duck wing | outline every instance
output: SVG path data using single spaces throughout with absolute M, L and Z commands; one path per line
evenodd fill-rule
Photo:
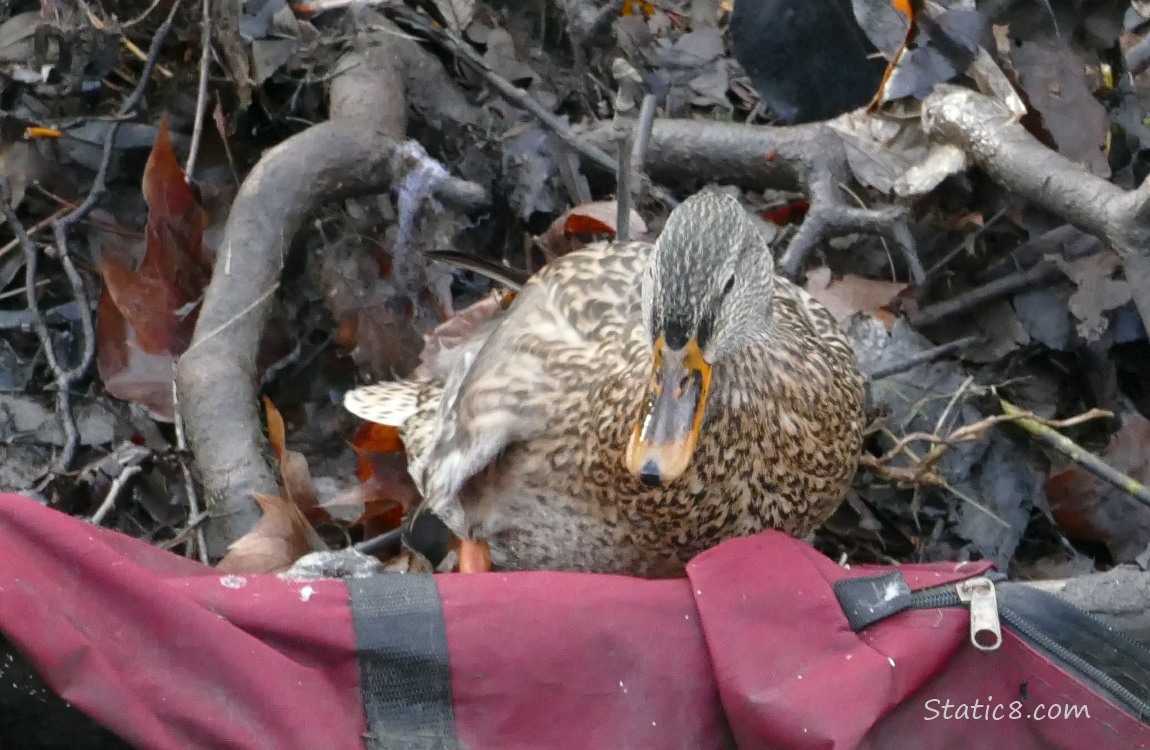
M 466 482 L 483 471 L 514 444 L 532 451 L 533 441 L 565 426 L 578 435 L 580 412 L 605 369 L 625 363 L 633 355 L 628 348 L 641 345 L 638 294 L 639 280 L 650 246 L 638 242 L 621 245 L 591 246 L 552 263 L 526 284 L 506 313 L 498 317 L 482 343 L 458 356 L 441 384 L 433 380 L 412 380 L 369 386 L 351 391 L 345 398 L 346 408 L 366 419 L 399 426 L 408 449 L 409 469 L 425 501 L 424 507 L 440 516 L 458 533 L 463 531 L 459 495 Z

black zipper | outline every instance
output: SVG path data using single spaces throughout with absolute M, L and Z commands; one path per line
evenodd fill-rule
M 1150 719 L 1150 704 L 1140 698 L 1104 671 L 1061 644 L 1019 613 L 1000 603 L 998 607 L 999 616 L 1013 631 L 1033 646 L 1049 654 L 1104 689 L 1142 721 Z M 958 592 L 957 583 L 911 592 L 911 609 L 969 608 L 969 603 L 963 601 Z M 1150 651 L 1123 631 L 1113 628 L 1092 613 L 1076 608 L 1089 619 L 1109 630 L 1111 635 L 1124 641 L 1127 645 L 1147 653 L 1150 660 Z M 987 575 L 992 584 L 1004 580 L 1003 576 Z

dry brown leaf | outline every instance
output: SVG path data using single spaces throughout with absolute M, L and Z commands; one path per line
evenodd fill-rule
M 174 359 L 168 355 L 147 353 L 139 344 L 135 331 L 124 318 L 108 294 L 103 294 L 98 302 L 96 320 L 96 337 L 98 344 L 98 367 L 105 389 L 114 397 L 140 404 L 156 421 L 171 422 L 174 418 L 171 383 L 174 376 Z
M 383 463 L 390 461 L 403 465 L 396 470 L 389 469 L 385 472 L 380 464 L 373 460 L 380 468 L 362 484 L 345 489 L 317 507 L 323 511 L 333 520 L 350 527 L 379 521 L 384 530 L 396 528 L 402 520 L 404 513 L 420 499 L 412 481 L 406 473 L 406 462 L 404 454 L 388 454 Z
M 598 201 L 584 204 L 570 209 L 554 221 L 551 226 L 536 239 L 548 262 L 580 248 L 586 244 L 576 235 L 603 235 L 614 237 L 617 230 L 617 217 L 618 207 L 616 201 Z M 630 235 L 635 238 L 639 238 L 647 234 L 647 227 L 642 217 L 633 209 L 630 214 Z
M 1067 534 L 1076 538 L 1106 544 L 1117 563 L 1131 562 L 1145 550 L 1150 539 L 1150 509 L 1120 490 L 1076 466 L 1049 477 L 1046 487 L 1046 496 L 1055 519 Z M 1123 425 L 1100 454 L 1107 464 L 1144 484 L 1150 482 L 1150 421 L 1134 412 L 1126 417 Z
M 872 280 L 849 274 L 836 279 L 828 268 L 823 267 L 812 270 L 807 276 L 806 291 L 826 307 L 841 325 L 858 312 L 879 318 L 889 330 L 893 325 L 894 320 L 890 308 L 895 299 L 908 288 L 906 284 Z
M 97 311 L 97 367 L 110 395 L 143 404 L 158 420 L 172 420 L 171 384 L 174 361 L 189 345 L 198 313 L 199 300 L 210 276 L 210 265 L 202 249 L 204 215 L 182 173 L 170 139 L 164 118 L 145 169 L 142 188 L 149 209 L 143 257 L 137 269 L 132 268 L 129 249 L 107 232 L 99 263 L 105 286 Z
M 1106 313 L 1124 305 L 1131 300 L 1131 287 L 1125 279 L 1115 277 L 1121 268 L 1121 261 L 1113 251 L 1105 252 L 1072 261 L 1055 258 L 1060 268 L 1076 285 L 1076 290 L 1068 299 L 1068 307 L 1077 321 L 1077 329 L 1080 336 L 1089 341 L 1097 340 L 1107 329 L 1109 325 Z
M 1105 152 L 1110 126 L 1107 110 L 1092 93 L 1083 74 L 1086 65 L 1076 51 L 1060 42 L 1027 39 L 1018 41 L 1011 49 L 1011 57 L 1020 86 L 1026 93 L 1032 110 L 1041 116 L 1041 124 L 1053 139 L 1059 152 L 1067 158 L 1083 165 L 1097 176 L 1109 179 L 1111 172 Z
M 439 325 L 426 335 L 417 374 L 426 377 L 444 377 L 453 367 L 464 346 L 473 350 L 481 341 L 475 338 L 490 332 L 490 328 L 485 328 L 486 324 L 500 315 L 504 308 L 503 301 L 504 295 L 496 289 L 487 295 Z
M 422 341 L 412 322 L 412 316 L 392 301 L 384 304 L 369 305 L 358 310 L 356 325 L 356 346 L 352 353 L 352 357 L 361 372 L 370 377 L 380 379 L 395 373 L 408 374 L 418 363 Z
M 303 511 L 307 511 L 317 506 L 318 502 L 306 458 L 302 454 L 286 449 L 286 429 L 282 415 L 266 395 L 263 399 L 266 414 L 269 442 L 275 451 L 280 468 L 282 484 L 286 497 Z
M 284 421 L 279 411 L 268 397 L 261 398 L 264 402 L 269 442 L 276 455 L 278 460 L 282 462 L 286 449 L 286 429 Z
M 473 19 L 475 0 L 434 0 L 435 5 L 452 31 L 459 33 L 468 27 Z
M 279 497 L 253 493 L 254 498 L 263 510 L 263 516 L 249 532 L 229 546 L 227 554 L 216 566 L 217 570 L 228 573 L 241 574 L 273 573 L 286 569 L 302 556 L 315 549 L 309 540 L 314 533 L 301 511 L 294 503 Z

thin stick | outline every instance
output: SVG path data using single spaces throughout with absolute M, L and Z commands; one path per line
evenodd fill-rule
M 34 235 L 67 213 L 68 208 L 60 208 L 44 219 L 27 228 L 28 235 Z M 20 239 L 14 239 L 0 247 L 0 259 L 2 259 L 7 253 L 20 246 Z
M 910 317 L 909 321 L 916 329 L 932 325 L 952 316 L 966 312 L 983 305 L 1022 290 L 1048 283 L 1058 278 L 1062 273 L 1054 262 L 1046 261 L 1026 270 L 1008 275 L 969 290 L 951 299 L 921 308 L 918 313 Z
M 372 554 L 400 542 L 402 535 L 403 526 L 397 528 L 374 537 L 360 542 L 354 545 L 355 550 L 364 554 Z
M 0 178 L 0 207 L 10 228 L 23 248 L 25 257 L 25 287 L 26 305 L 31 317 L 32 327 L 44 351 L 47 364 L 57 388 L 56 399 L 58 413 L 64 434 L 64 444 L 56 462 L 60 470 L 65 470 L 73 459 L 79 445 L 79 431 L 72 414 L 70 396 L 70 387 L 79 377 L 77 370 L 66 370 L 60 363 L 44 316 L 38 305 L 36 279 L 39 256 L 39 251 L 18 217 L 13 206 L 10 182 L 5 176 Z M 90 316 L 82 281 L 76 291 L 78 301 L 83 300 L 78 312 L 82 321 L 86 319 L 91 327 Z M 85 328 L 85 349 L 91 339 L 87 336 L 89 328 Z
M 35 329 L 56 383 L 57 410 L 65 436 L 65 443 L 56 461 L 58 470 L 66 471 L 75 457 L 79 443 L 79 433 L 71 412 L 70 388 L 89 370 L 95 356 L 95 333 L 85 285 L 68 251 L 67 232 L 70 227 L 85 218 L 106 192 L 106 181 L 117 133 L 124 117 L 136 108 L 156 66 L 160 52 L 180 3 L 176 0 L 164 22 L 155 33 L 138 84 L 118 110 L 117 117 L 110 122 L 105 136 L 101 161 L 92 185 L 84 201 L 52 224 L 57 254 L 68 278 L 79 308 L 83 345 L 81 356 L 75 367 L 65 370 L 59 363 L 52 340 L 36 301 L 35 279 L 38 256 L 37 248 L 17 218 L 11 202 L 10 186 L 5 178 L 0 186 L 3 196 L 3 211 L 25 251 L 26 261 L 26 286 L 29 311 L 34 311 Z
M 563 118 L 556 116 L 525 91 L 491 69 L 485 60 L 469 45 L 459 39 L 450 30 L 433 28 L 423 16 L 400 4 L 391 4 L 383 8 L 394 21 L 411 26 L 441 45 L 484 78 L 505 99 L 530 113 L 555 134 L 568 146 L 602 169 L 613 174 L 617 172 L 617 163 L 608 153 L 588 142 L 575 133 Z M 677 204 L 674 198 L 664 190 L 652 184 L 650 190 L 660 201 L 672 206 Z
M 1144 504 L 1150 507 L 1150 490 L 1143 484 L 1110 466 L 1096 456 L 1046 424 L 1027 416 L 1025 412 L 1004 399 L 999 398 L 1000 405 L 1005 414 L 1013 416 L 1016 423 L 1034 437 L 1036 441 L 1063 454 L 1087 471 Z
M 630 136 L 626 134 L 621 134 L 617 142 L 618 161 L 616 198 L 617 210 L 615 239 L 619 242 L 627 242 L 630 237 L 630 217 L 632 206 L 632 173 Z
M 920 365 L 940 359 L 950 354 L 970 347 L 978 343 L 982 340 L 980 336 L 967 336 L 955 341 L 928 349 L 906 359 L 875 370 L 868 375 L 872 381 L 883 379 L 911 370 Z
M 115 477 L 104 500 L 89 521 L 95 525 L 100 525 L 105 518 L 115 505 L 117 499 L 130 480 L 143 471 L 140 465 L 131 465 L 123 467 L 119 474 Z
M 174 423 L 177 444 L 178 460 L 188 502 L 189 519 L 200 517 L 201 512 L 196 487 L 187 461 L 188 449 L 184 422 L 181 411 L 176 380 L 173 373 L 172 388 Z M 200 561 L 204 564 L 209 564 L 209 559 L 205 533 L 202 525 L 194 524 L 194 530 L 189 537 L 185 555 L 197 554 Z M 193 527 L 191 520 L 189 520 L 189 530 Z
M 193 130 L 190 143 L 188 156 L 185 166 L 184 173 L 187 180 L 192 179 L 199 147 L 202 135 L 206 110 L 208 83 L 211 53 L 211 0 L 202 0 L 202 11 L 201 30 L 202 40 L 197 99 Z
M 650 142 L 657 103 L 656 97 L 652 94 L 646 94 L 642 101 L 638 121 L 636 122 L 630 158 L 630 164 L 633 174 L 630 184 L 630 189 L 634 205 L 641 205 L 644 198 L 644 188 L 648 181 L 645 172 L 645 162 Z

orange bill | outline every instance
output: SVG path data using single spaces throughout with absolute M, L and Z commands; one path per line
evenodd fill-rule
M 661 334 L 654 346 L 653 369 L 640 415 L 628 445 L 625 459 L 628 470 L 649 487 L 672 481 L 682 475 L 690 465 L 700 432 L 711 379 L 711 366 L 704 358 L 696 340 L 692 338 L 681 350 L 670 350 Z

